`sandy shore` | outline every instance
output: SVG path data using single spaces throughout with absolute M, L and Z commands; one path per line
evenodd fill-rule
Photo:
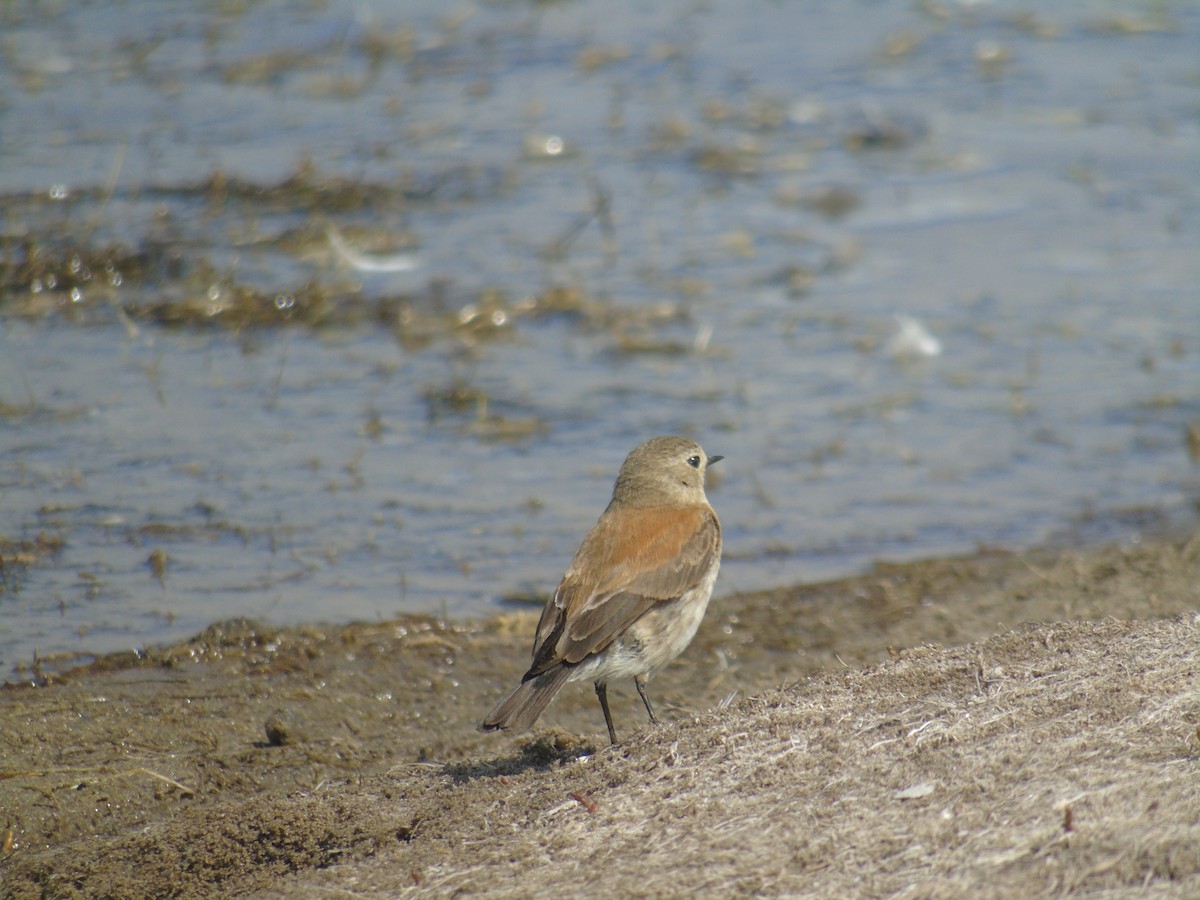
M 992 554 L 883 567 L 853 579 L 742 596 L 718 596 L 693 647 L 650 684 L 662 725 L 649 727 L 631 683 L 609 689 L 621 744 L 608 748 L 601 713 L 588 685 L 569 685 L 531 735 L 482 735 L 473 726 L 526 662 L 535 611 L 464 624 L 408 619 L 343 627 L 272 630 L 239 621 L 215 626 L 191 641 L 141 658 L 113 657 L 42 686 L 9 687 L 0 694 L 0 882 L 5 896 L 356 897 L 406 893 L 681 895 L 781 894 L 934 897 L 1107 892 L 1105 896 L 1200 896 L 1200 626 L 1200 538 L 1183 538 L 1119 548 Z

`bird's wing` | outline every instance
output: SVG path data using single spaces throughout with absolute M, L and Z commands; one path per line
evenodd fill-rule
M 721 547 L 720 525 L 711 508 L 706 505 L 680 508 L 644 509 L 611 506 L 588 534 L 539 621 L 531 668 L 525 677 L 533 677 L 559 663 L 575 664 L 606 648 L 619 634 L 656 604 L 675 599 L 701 581 Z

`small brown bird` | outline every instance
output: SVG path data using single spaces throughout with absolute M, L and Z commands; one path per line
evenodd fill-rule
M 632 676 L 652 723 L 657 721 L 645 691 L 645 681 L 681 653 L 691 641 L 703 617 L 717 576 L 722 546 L 720 522 L 704 494 L 706 468 L 724 457 L 706 455 L 698 443 L 681 437 L 660 436 L 640 444 L 626 458 L 617 477 L 610 504 L 584 540 L 539 620 L 533 648 L 532 664 L 519 685 L 506 695 L 481 723 L 481 730 L 528 730 L 567 681 L 592 679 L 603 711 L 611 743 L 617 742 L 605 688 L 611 678 Z

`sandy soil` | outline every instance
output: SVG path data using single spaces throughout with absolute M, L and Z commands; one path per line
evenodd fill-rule
M 621 745 L 608 748 L 598 704 L 588 685 L 569 685 L 529 736 L 482 735 L 473 726 L 525 665 L 536 612 L 523 610 L 482 623 L 406 619 L 331 629 L 269 630 L 241 621 L 214 626 L 193 640 L 143 657 L 113 657 L 43 685 L 11 687 L 0 693 L 0 891 L 6 897 L 394 896 L 402 893 L 682 895 L 780 894 L 938 897 L 1076 894 L 1200 896 L 1200 624 L 1200 537 L 1117 548 L 989 555 L 880 567 L 858 578 L 717 600 L 692 648 L 649 686 L 662 724 L 649 727 L 631 683 L 609 689 Z

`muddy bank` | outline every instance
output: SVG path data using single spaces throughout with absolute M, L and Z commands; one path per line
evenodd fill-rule
M 186 643 L 141 656 L 116 656 L 38 687 L 10 687 L 0 697 L 0 877 L 8 896 L 373 896 L 416 890 L 505 894 L 592 883 L 620 893 L 857 892 L 921 896 L 1114 889 L 1185 897 L 1200 887 L 1200 798 L 1193 775 L 1200 755 L 1196 612 L 1200 605 L 1200 539 L 1178 539 L 1125 547 L 975 556 L 877 568 L 857 578 L 717 600 L 692 648 L 650 685 L 663 725 L 647 729 L 633 685 L 614 685 L 609 694 L 622 745 L 609 749 L 594 694 L 584 685 L 566 689 L 532 735 L 496 737 L 473 730 L 490 703 L 524 669 L 535 612 L 462 623 L 407 619 L 337 628 L 261 629 L 248 622 L 219 624 Z

